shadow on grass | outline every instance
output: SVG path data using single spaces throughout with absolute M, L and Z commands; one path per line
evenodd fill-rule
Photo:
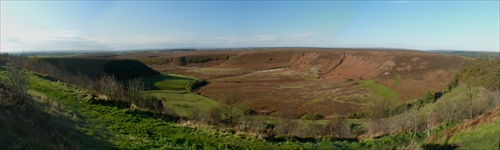
M 156 91 L 147 91 L 147 93 L 154 94 L 168 93 L 179 94 L 187 94 L 191 93 L 186 91 L 182 91 L 166 90 L 158 90 Z
M 42 75 L 35 73 L 33 74 L 40 78 L 54 82 L 55 82 L 59 81 L 55 78 L 51 77 L 47 75 Z
M 79 129 L 82 124 L 69 116 L 73 115 L 81 117 L 80 115 L 69 113 L 68 115 L 60 115 L 60 113 L 51 111 L 52 110 L 60 111 L 62 109 L 57 106 L 53 106 L 49 104 L 36 101 L 30 97 L 20 97 L 15 94 L 8 91 L 0 91 L 2 98 L 0 101 L 0 143 L 2 149 L 85 149 L 89 148 L 96 149 L 113 149 L 113 144 L 101 139 L 105 138 L 97 135 L 90 135 Z M 45 111 L 44 109 L 48 109 L 50 111 Z M 69 112 L 63 111 L 64 114 Z
M 163 74 L 159 75 L 153 76 L 152 77 L 142 78 L 147 87 L 148 90 L 163 90 L 159 88 L 155 86 L 154 85 L 154 84 L 161 81 L 170 80 L 193 80 L 189 78 L 187 78 L 176 76 L 169 75 Z
M 422 147 L 423 149 L 428 150 L 454 150 L 458 148 L 458 146 L 457 145 L 443 144 L 445 145 L 437 144 L 424 144 Z
M 176 122 L 180 120 L 181 119 L 180 117 L 176 115 L 168 114 L 162 112 L 150 111 L 144 111 L 136 109 L 134 110 L 129 109 L 130 104 L 125 102 L 110 101 L 100 100 L 92 100 L 89 104 L 96 105 L 111 107 L 115 107 L 119 109 L 128 109 L 131 111 L 127 111 L 126 114 L 128 114 L 142 118 L 149 118 L 160 119 L 164 121 L 172 122 Z
M 302 137 L 287 135 L 271 135 L 273 136 L 265 137 L 266 141 L 271 142 L 279 143 L 282 142 L 292 141 L 304 143 L 310 142 L 311 143 L 319 142 L 320 140 L 316 138 L 312 137 Z M 354 142 L 358 142 L 358 139 L 356 138 L 339 138 L 329 137 L 328 141 L 341 141 Z

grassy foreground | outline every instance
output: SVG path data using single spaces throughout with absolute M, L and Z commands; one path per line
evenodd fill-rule
M 473 149 L 477 148 L 486 149 L 499 149 L 500 147 L 500 143 L 499 139 L 500 133 L 500 118 L 497 117 L 491 122 L 487 124 L 481 125 L 477 127 L 473 128 L 468 128 L 459 132 L 452 136 L 448 142 L 451 144 L 460 145 L 461 145 L 460 149 Z
M 248 145 L 268 147 L 268 145 L 263 142 L 248 140 L 243 140 L 231 134 L 223 134 L 216 132 L 212 133 L 178 126 L 176 124 L 163 121 L 156 118 L 152 114 L 133 110 L 125 108 L 103 101 L 90 103 L 83 101 L 81 96 L 86 95 L 85 91 L 58 83 L 48 81 L 32 75 L 31 80 L 31 88 L 36 91 L 61 104 L 67 106 L 66 108 L 75 112 L 78 117 L 79 129 L 92 137 L 98 137 L 98 139 L 112 143 L 114 148 L 129 149 L 138 149 L 161 148 L 171 149 L 174 148 L 191 148 L 202 147 L 215 149 L 226 148 L 243 148 Z M 80 148 L 94 148 L 99 146 L 98 143 L 89 143 Z

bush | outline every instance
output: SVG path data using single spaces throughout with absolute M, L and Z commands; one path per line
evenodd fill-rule
M 359 112 L 355 113 L 351 113 L 346 116 L 346 119 L 357 119 L 366 118 L 369 114 L 366 112 Z
M 454 80 L 458 80 L 456 81 L 452 81 L 452 84 L 456 84 L 457 83 L 455 82 L 460 81 L 460 83 L 473 83 L 476 85 L 484 87 L 489 88 L 496 84 L 500 82 L 500 66 L 500 59 L 490 59 L 481 58 L 469 61 L 467 66 L 465 67 L 460 71 L 458 73 L 454 79 Z
M 230 58 L 232 56 L 228 54 L 215 54 L 213 55 L 208 55 L 190 56 L 183 57 L 179 60 L 181 61 L 181 65 L 184 65 L 188 63 L 202 63 L 211 61 L 222 60 L 226 60 Z
M 139 61 L 147 65 L 162 65 L 167 64 L 171 62 L 172 62 L 173 59 L 171 58 L 141 58 L 143 59 L 139 59 Z
M 338 138 L 346 138 L 350 136 L 351 135 L 350 131 L 350 127 L 347 123 L 347 120 L 342 118 L 336 118 L 331 120 L 330 120 L 325 128 L 326 131 L 325 132 L 330 134 Z
M 217 124 L 221 123 L 222 120 L 221 115 L 221 110 L 218 108 L 215 107 L 213 108 L 208 111 L 208 115 L 209 119 L 208 122 L 212 124 Z
M 313 113 L 308 113 L 304 115 L 300 118 L 303 120 L 319 120 L 323 118 L 323 117 L 324 116 Z
M 204 79 L 195 79 L 195 80 L 186 85 L 185 89 L 188 91 L 192 92 L 197 89 L 206 85 L 210 83 Z

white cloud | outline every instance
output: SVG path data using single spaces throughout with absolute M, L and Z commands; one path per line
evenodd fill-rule
M 81 35 L 79 31 L 73 30 L 68 30 L 51 32 L 47 31 L 35 32 L 30 32 L 21 30 L 19 31 L 12 31 L 7 34 L 2 34 L 2 39 L 7 39 L 1 41 L 1 47 L 2 51 L 15 50 L 13 51 L 22 50 L 94 50 L 111 49 L 107 46 L 94 39 Z
M 11 37 L 7 38 L 3 41 L 10 43 L 22 43 L 24 42 L 20 39 L 15 37 Z
M 250 36 L 244 37 L 220 36 L 208 38 L 175 37 L 142 35 L 135 35 L 116 37 L 97 37 L 87 36 L 76 30 L 63 30 L 65 31 L 48 32 L 50 31 L 34 32 L 29 32 L 25 31 L 21 32 L 12 32 L 8 35 L 2 34 L 1 47 L 3 52 L 4 49 L 13 50 L 94 50 L 117 49 L 134 49 L 157 48 L 193 47 L 226 47 L 273 46 L 301 46 L 308 45 L 306 41 L 311 39 L 307 39 L 318 35 L 314 33 L 298 33 L 283 37 L 267 34 L 255 34 Z

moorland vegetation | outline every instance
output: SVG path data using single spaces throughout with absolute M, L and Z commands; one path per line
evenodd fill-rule
M 498 149 L 500 130 L 498 125 L 500 118 L 500 59 L 467 59 L 466 63 L 450 76 L 450 80 L 438 91 L 427 90 L 420 97 L 403 101 L 398 99 L 399 93 L 389 87 L 383 76 L 373 80 L 361 79 L 346 81 L 342 84 L 362 88 L 372 95 L 369 101 L 363 101 L 366 108 L 343 115 L 327 116 L 318 112 L 308 112 L 297 115 L 294 110 L 289 113 L 285 110 L 275 111 L 260 110 L 250 106 L 250 102 L 241 100 L 249 98 L 229 86 L 215 97 L 205 97 L 198 94 L 211 80 L 202 79 L 188 75 L 159 73 L 145 65 L 139 65 L 140 61 L 126 60 L 104 60 L 84 58 L 41 58 L 2 54 L 0 60 L 0 94 L 1 98 L 0 129 L 1 144 L 10 149 L 48 148 L 53 149 L 111 148 L 170 149 L 184 148 L 199 149 L 337 149 L 406 149 L 463 148 Z M 245 56 L 215 55 L 189 57 L 188 63 L 206 63 L 210 61 L 226 60 Z M 95 70 L 84 71 L 89 68 L 78 68 L 71 64 L 71 60 L 93 64 Z M 404 76 L 391 78 L 404 84 Z M 322 103 L 322 100 L 315 100 L 308 104 Z M 275 100 L 274 104 L 279 105 L 280 100 Z M 296 89 L 292 85 L 286 89 Z M 129 72 L 134 75 L 122 75 Z M 106 64 L 114 66 L 109 68 Z

